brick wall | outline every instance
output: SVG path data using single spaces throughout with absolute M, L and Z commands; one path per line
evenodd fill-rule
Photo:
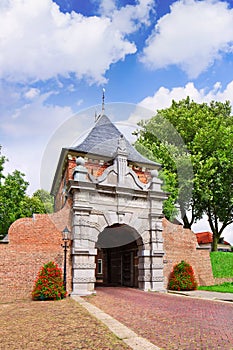
M 37 214 L 32 218 L 26 218 L 20 219 L 13 223 L 9 230 L 9 244 L 0 244 L 0 301 L 9 301 L 17 299 L 22 299 L 29 298 L 34 285 L 34 281 L 41 267 L 46 263 L 50 261 L 55 261 L 63 269 L 64 254 L 62 246 L 62 231 L 67 224 L 70 228 L 70 203 L 66 203 L 68 204 L 60 211 L 54 214 Z M 70 255 L 68 250 L 67 262 L 68 266 L 67 270 L 68 274 L 68 289 L 71 290 L 71 274 L 70 276 L 71 266 Z
M 209 251 L 196 249 L 197 244 L 196 235 L 192 231 L 188 229 L 184 229 L 181 225 L 175 225 L 171 223 L 165 219 L 163 219 L 163 228 L 164 248 L 165 254 L 164 258 L 165 262 L 164 273 L 166 286 L 168 281 L 169 276 L 175 265 L 183 260 L 190 264 L 194 270 L 195 276 L 199 285 L 209 285 L 214 284 L 214 279 L 213 277 Z

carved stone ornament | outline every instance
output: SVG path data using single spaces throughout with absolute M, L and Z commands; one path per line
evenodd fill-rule
M 123 135 L 120 135 L 119 139 L 118 140 L 118 150 L 123 152 L 127 152 L 127 149 L 125 140 Z
M 82 157 L 78 157 L 77 156 L 76 161 L 77 166 L 74 168 L 73 173 L 73 177 L 75 181 L 86 181 L 87 172 L 88 172 L 84 165 L 85 165 L 85 161 Z

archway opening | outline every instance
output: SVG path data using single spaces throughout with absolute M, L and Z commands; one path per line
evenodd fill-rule
M 99 234 L 96 246 L 97 250 L 96 265 L 96 284 L 104 286 L 117 286 L 138 287 L 138 251 L 142 245 L 141 237 L 139 235 L 136 230 L 129 226 L 124 224 L 116 224 L 107 227 Z

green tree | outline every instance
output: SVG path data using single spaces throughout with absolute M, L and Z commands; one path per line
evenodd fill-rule
M 7 234 L 9 226 L 17 219 L 20 217 L 20 203 L 24 198 L 26 194 L 26 190 L 28 186 L 28 182 L 24 181 L 24 174 L 17 170 L 15 170 L 12 174 L 8 174 L 5 178 L 4 181 L 0 186 L 0 233 L 3 237 Z
M 20 201 L 19 206 L 19 217 L 32 217 L 33 214 L 39 213 L 41 214 L 46 213 L 46 210 L 43 203 L 40 199 L 36 197 L 32 197 L 24 196 L 24 198 Z
M 25 179 L 25 175 L 16 169 L 13 173 L 5 176 L 3 175 L 4 165 L 6 159 L 4 156 L 0 156 L 0 240 L 6 235 L 11 224 L 16 220 L 23 217 L 31 217 L 35 213 L 41 213 L 52 212 L 53 205 L 52 204 L 52 198 L 48 192 L 41 190 L 36 191 L 32 197 L 27 196 L 26 191 L 28 187 L 29 183 Z
M 43 203 L 45 210 L 46 213 L 53 213 L 54 209 L 54 200 L 53 196 L 51 196 L 49 192 L 43 189 L 40 189 L 33 193 L 33 198 L 37 198 Z
M 0 186 L 2 181 L 2 180 L 4 177 L 3 172 L 4 168 L 4 164 L 6 160 L 7 160 L 5 156 L 1 155 L 1 145 L 0 148 Z
M 219 238 L 225 228 L 233 222 L 233 191 L 232 187 L 233 169 L 232 147 L 233 141 L 233 119 L 229 102 L 224 103 L 212 101 L 209 105 L 206 103 L 198 104 L 188 98 L 179 102 L 173 101 L 171 107 L 158 111 L 155 117 L 148 121 L 139 123 L 142 128 L 138 133 L 139 137 L 137 143 L 152 153 L 155 160 L 162 163 L 165 182 L 171 183 L 170 190 L 174 205 L 176 200 L 179 205 L 185 228 L 191 228 L 192 224 L 206 214 L 213 234 L 213 241 L 212 250 L 216 250 Z M 189 208 L 191 215 L 186 215 Z M 192 188 L 192 197 L 190 193 L 189 188 Z M 190 177 L 192 166 L 193 176 Z

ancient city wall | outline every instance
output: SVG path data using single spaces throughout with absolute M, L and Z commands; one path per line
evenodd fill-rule
M 195 276 L 199 285 L 209 285 L 214 284 L 214 279 L 213 277 L 209 251 L 197 249 L 197 242 L 195 234 L 189 229 L 184 229 L 182 225 L 175 225 L 171 223 L 167 220 L 163 218 L 163 229 L 164 249 L 165 253 L 164 260 L 165 263 L 164 268 L 165 283 L 167 284 L 169 275 L 175 265 L 183 260 L 190 264 L 194 270 Z
M 69 225 L 70 206 L 68 203 L 62 210 L 56 213 L 47 215 L 37 214 L 32 218 L 23 218 L 18 220 L 11 225 L 8 236 L 9 240 L 9 244 L 0 244 L 0 301 L 8 301 L 20 299 L 24 299 L 30 297 L 34 282 L 41 267 L 46 263 L 50 261 L 55 261 L 59 267 L 63 268 L 64 255 L 62 246 L 62 231 L 66 225 Z M 71 265 L 68 269 L 69 276 L 67 276 L 70 282 L 71 276 L 70 277 Z M 70 264 L 70 258 L 68 255 L 67 263 Z

